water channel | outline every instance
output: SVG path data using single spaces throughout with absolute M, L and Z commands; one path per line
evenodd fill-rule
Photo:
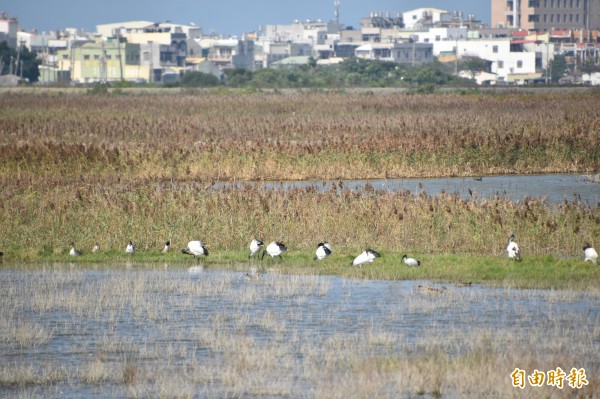
M 364 187 L 368 184 L 378 190 L 403 191 L 407 190 L 416 195 L 424 190 L 430 195 L 438 195 L 443 191 L 449 194 L 457 193 L 461 198 L 468 199 L 474 196 L 481 198 L 491 198 L 497 195 L 508 198 L 513 201 L 523 201 L 525 197 L 534 198 L 544 198 L 550 203 L 559 203 L 563 201 L 580 201 L 595 207 L 600 201 L 600 184 L 589 181 L 589 176 L 577 174 L 547 174 L 545 175 L 512 175 L 477 177 L 423 178 L 396 179 L 350 180 L 342 182 L 344 188 L 354 190 Z M 329 181 L 284 181 L 282 182 L 236 183 L 238 187 L 247 184 L 268 188 L 283 189 L 312 186 L 322 190 L 329 190 L 335 182 Z M 218 189 L 230 186 L 230 183 L 217 183 L 212 187 Z

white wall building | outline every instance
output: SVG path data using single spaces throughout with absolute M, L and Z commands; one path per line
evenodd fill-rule
M 434 55 L 438 56 L 442 53 L 456 53 L 459 60 L 465 57 L 477 57 L 491 62 L 491 72 L 498 75 L 498 80 L 508 82 L 514 81 L 515 76 L 532 75 L 536 73 L 536 52 L 511 52 L 511 44 L 510 39 L 500 39 L 488 40 L 484 39 L 482 40 L 473 40 L 441 41 L 433 43 L 434 49 L 433 48 Z
M 438 9 L 432 8 L 421 8 L 412 10 L 403 13 L 403 20 L 405 28 L 409 30 L 418 29 L 425 26 L 429 26 L 434 24 L 442 20 L 442 15 L 449 13 L 445 10 Z

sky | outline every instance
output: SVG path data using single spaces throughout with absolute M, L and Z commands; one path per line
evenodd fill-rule
M 39 31 L 46 31 L 67 28 L 82 28 L 93 33 L 96 25 L 101 24 L 139 20 L 185 24 L 194 23 L 208 33 L 214 32 L 226 35 L 239 35 L 246 32 L 255 32 L 259 25 L 276 24 L 289 24 L 295 20 L 318 19 L 325 21 L 334 19 L 334 0 L 191 0 L 0 0 L 0 12 L 5 11 L 11 17 L 16 16 L 19 21 L 19 27 L 28 31 L 35 28 Z M 475 14 L 477 18 L 488 25 L 490 21 L 490 0 L 396 0 L 340 0 L 340 22 L 347 26 L 360 27 L 360 18 L 368 16 L 372 12 L 389 12 L 393 14 L 423 7 L 432 7 L 452 11 L 463 11 L 464 15 Z

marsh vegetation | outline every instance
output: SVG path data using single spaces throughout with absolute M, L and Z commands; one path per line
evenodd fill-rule
M 46 264 L 41 267 L 0 270 L 3 294 L 0 298 L 0 395 L 27 397 L 63 396 L 68 397 L 331 397 L 516 397 L 523 394 L 530 398 L 598 395 L 600 363 L 592 353 L 599 353 L 600 298 L 597 293 L 483 288 L 433 285 L 422 282 L 388 282 L 308 275 L 292 276 L 269 270 L 256 281 L 245 280 L 244 269 L 229 271 L 158 267 L 135 264 L 128 269 L 116 265 L 83 267 L 72 264 Z M 517 367 L 527 371 L 584 368 L 589 385 L 577 388 L 536 387 L 527 386 L 524 393 L 511 385 L 510 373 Z
M 0 244 L 10 259 L 28 260 L 60 258 L 71 240 L 86 252 L 98 241 L 105 254 L 121 253 L 127 241 L 134 240 L 140 252 L 157 251 L 167 239 L 182 247 L 190 239 L 201 239 L 216 252 L 244 250 L 252 236 L 287 242 L 291 252 L 312 252 L 317 242 L 326 240 L 350 255 L 371 245 L 385 252 L 410 252 L 416 255 L 455 254 L 502 256 L 506 239 L 513 231 L 522 242 L 524 255 L 579 259 L 583 241 L 594 242 L 600 234 L 600 211 L 595 204 L 581 203 L 576 197 L 554 205 L 538 197 L 515 202 L 500 195 L 493 198 L 461 198 L 448 192 L 431 197 L 427 192 L 376 190 L 368 185 L 358 190 L 347 190 L 341 182 L 324 191 L 309 187 L 282 191 L 244 185 L 244 181 L 311 179 L 334 181 L 338 179 L 414 176 L 479 176 L 498 173 L 571 172 L 587 173 L 599 170 L 599 122 L 598 93 L 465 95 L 453 94 L 423 96 L 322 92 L 300 93 L 226 93 L 206 91 L 192 95 L 93 96 L 50 94 L 10 94 L 0 95 L 0 208 Z M 214 181 L 241 182 L 241 186 L 214 190 Z

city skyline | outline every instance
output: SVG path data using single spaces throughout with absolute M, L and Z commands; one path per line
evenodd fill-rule
M 68 28 L 75 28 L 95 31 L 95 25 L 136 20 L 145 20 L 155 22 L 169 21 L 180 24 L 194 23 L 208 34 L 212 32 L 227 35 L 238 35 L 243 33 L 256 31 L 259 25 L 276 24 L 289 24 L 295 20 L 318 19 L 325 21 L 334 20 L 334 0 L 305 0 L 301 2 L 283 2 L 279 0 L 264 0 L 252 2 L 235 0 L 225 0 L 203 4 L 190 0 L 179 0 L 168 3 L 159 0 L 127 1 L 106 0 L 101 2 L 87 0 L 76 2 L 68 0 L 55 0 L 51 2 L 36 0 L 8 0 L 2 2 L 0 12 L 4 11 L 11 17 L 18 17 L 19 27 L 25 30 L 47 31 Z M 367 2 L 356 0 L 340 0 L 340 23 L 358 28 L 360 24 L 360 18 L 368 16 L 372 12 L 389 12 L 393 14 L 418 8 L 429 7 L 444 9 L 450 12 L 455 10 L 463 12 L 465 20 L 469 14 L 475 14 L 476 18 L 487 24 L 490 20 L 490 3 L 479 0 L 466 0 L 450 2 L 441 0 L 396 1 L 378 0 Z

